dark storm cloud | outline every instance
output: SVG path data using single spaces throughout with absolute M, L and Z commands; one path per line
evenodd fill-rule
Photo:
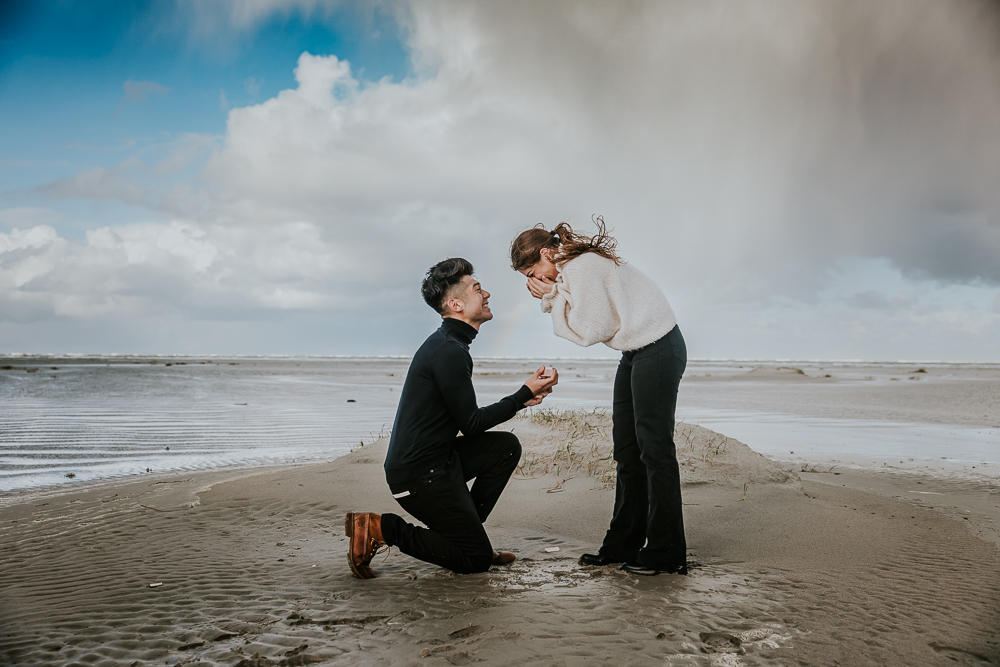
M 746 249 L 752 253 L 797 254 L 825 264 L 843 255 L 887 256 L 901 269 L 943 280 L 1000 282 L 1000 4 L 993 2 L 713 2 L 461 4 L 439 3 L 436 11 L 418 8 L 416 46 L 462 29 L 477 36 L 471 49 L 481 65 L 470 85 L 488 85 L 530 108 L 554 110 L 554 130 L 568 139 L 554 149 L 572 153 L 585 143 L 589 170 L 572 169 L 573 176 L 605 190 L 613 188 L 720 232 L 734 222 L 754 231 Z M 427 44 L 424 60 L 428 68 L 447 66 L 448 50 Z

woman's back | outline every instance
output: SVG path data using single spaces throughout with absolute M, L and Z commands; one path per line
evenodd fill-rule
M 664 293 L 655 282 L 637 268 L 625 262 L 619 263 L 595 253 L 584 253 L 564 263 L 559 269 L 559 276 L 553 289 L 542 298 L 542 311 L 552 313 L 554 334 L 583 346 L 604 343 L 614 349 L 625 351 L 637 349 L 658 340 L 676 325 L 676 317 Z

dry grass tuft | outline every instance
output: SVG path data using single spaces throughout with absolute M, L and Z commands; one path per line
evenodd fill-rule
M 390 437 L 392 432 L 392 428 L 387 428 L 385 423 L 383 424 L 378 433 L 370 432 L 368 438 L 367 442 L 362 438 L 357 445 L 352 445 L 350 448 L 350 453 L 356 452 L 367 445 L 375 443 L 382 439 Z
M 599 408 L 591 410 L 561 410 L 544 408 L 530 411 L 520 417 L 538 426 L 547 427 L 558 434 L 556 447 L 548 454 L 525 451 L 517 471 L 519 475 L 531 478 L 553 472 L 558 477 L 564 473 L 585 472 L 595 480 L 595 485 L 602 489 L 615 488 L 615 463 L 612 456 L 611 427 L 611 417 L 607 409 Z

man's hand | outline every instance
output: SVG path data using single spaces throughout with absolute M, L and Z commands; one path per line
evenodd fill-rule
M 553 387 L 558 383 L 558 374 L 557 369 L 553 368 L 547 369 L 543 364 L 524 384 L 532 391 L 533 397 L 537 398 L 543 391 L 545 396 L 551 392 Z
M 538 405 L 542 402 L 545 397 L 551 393 L 551 389 L 542 392 L 528 401 L 527 400 L 524 404 L 525 407 L 530 407 Z
M 540 279 L 535 277 L 529 277 L 527 280 L 527 288 L 534 298 L 540 299 L 554 289 L 554 282 L 547 278 Z

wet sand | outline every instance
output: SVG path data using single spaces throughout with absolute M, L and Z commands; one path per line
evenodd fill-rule
M 576 557 L 599 546 L 614 502 L 598 444 L 608 436 L 595 419 L 509 422 L 527 449 L 524 462 L 487 524 L 496 547 L 516 551 L 519 561 L 478 575 L 458 576 L 397 553 L 375 564 L 376 580 L 356 580 L 347 567 L 342 521 L 345 510 L 398 511 L 382 480 L 383 440 L 328 463 L 260 470 L 200 472 L 25 494 L 0 512 L 0 662 L 21 665 L 406 665 L 485 664 L 858 665 L 1000 664 L 1000 553 L 996 540 L 998 489 L 972 481 L 890 477 L 884 473 L 796 474 L 715 433 L 692 428 L 679 436 L 690 559 L 698 564 L 689 576 L 630 577 L 613 568 L 580 568 Z M 918 485 L 938 495 L 905 495 Z
M 683 400 L 678 410 L 694 406 L 832 418 L 975 426 L 1000 429 L 1000 364 L 809 362 L 741 364 L 719 362 L 712 364 L 694 362 L 689 367 L 682 386 Z

